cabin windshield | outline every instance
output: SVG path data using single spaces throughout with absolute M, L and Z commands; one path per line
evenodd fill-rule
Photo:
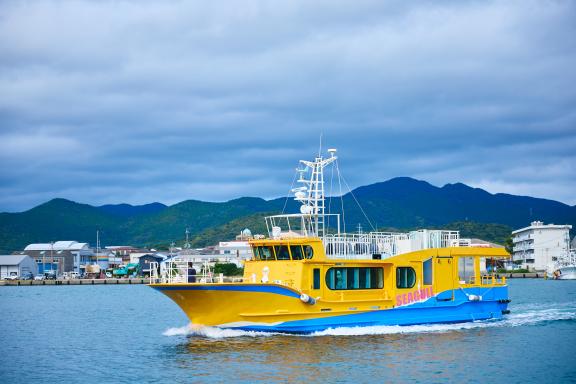
M 290 260 L 290 256 L 287 245 L 279 245 L 274 247 L 275 252 L 277 261 L 278 260 Z
M 301 245 L 279 244 L 281 245 L 267 246 L 252 246 L 254 260 L 268 261 L 275 260 L 295 260 L 312 259 L 315 254 L 311 245 Z
M 273 247 L 269 246 L 262 246 L 257 248 L 259 248 L 260 261 L 261 260 L 275 260 L 275 257 Z
M 291 253 L 293 261 L 294 260 L 302 260 L 304 257 L 303 250 L 302 252 L 302 247 L 299 245 L 291 245 L 290 248 Z

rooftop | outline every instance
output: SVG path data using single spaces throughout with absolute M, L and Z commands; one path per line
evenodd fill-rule
M 40 243 L 30 244 L 25 247 L 24 251 L 43 251 L 52 250 L 56 251 L 69 250 L 74 250 L 89 249 L 89 243 L 79 243 L 75 241 L 58 241 L 53 243 Z
M 30 258 L 30 256 L 26 255 L 0 255 L 0 264 L 3 265 L 17 265 L 21 263 L 25 258 Z
M 522 232 L 530 230 L 539 229 L 565 229 L 569 230 L 572 229 L 572 225 L 563 225 L 549 224 L 545 224 L 541 221 L 533 221 L 530 226 L 513 231 L 512 234 L 516 234 Z

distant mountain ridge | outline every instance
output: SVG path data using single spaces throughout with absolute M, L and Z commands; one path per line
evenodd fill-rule
M 128 217 L 141 215 L 146 214 L 151 214 L 160 212 L 168 207 L 167 206 L 157 202 L 143 205 L 138 205 L 134 206 L 127 203 L 102 205 L 97 208 L 107 213 L 118 216 L 123 217 Z
M 256 216 L 262 213 L 281 212 L 285 206 L 287 212 L 298 212 L 298 203 L 291 199 L 281 198 L 269 200 L 253 197 L 243 197 L 220 203 L 188 200 L 169 206 L 159 203 L 153 203 L 136 206 L 125 204 L 104 205 L 97 207 L 57 198 L 21 213 L 0 213 L 0 251 L 4 253 L 23 249 L 29 243 L 62 240 L 74 240 L 95 243 L 95 232 L 99 229 L 103 245 L 131 244 L 143 246 L 161 243 L 168 243 L 182 239 L 187 227 L 193 236 L 209 231 L 209 239 L 216 239 L 221 231 L 223 237 L 235 231 L 239 233 L 244 224 L 254 225 Z M 347 231 L 355 232 L 359 223 L 365 230 L 380 228 L 407 228 L 440 227 L 456 222 L 469 222 L 502 224 L 515 229 L 529 225 L 532 220 L 541 220 L 547 223 L 570 224 L 576 227 L 576 207 L 545 199 L 505 194 L 494 194 L 459 183 L 436 187 L 426 182 L 406 177 L 399 177 L 390 180 L 360 187 L 341 197 L 327 197 L 327 211 L 338 214 L 343 204 Z M 369 215 L 369 219 L 365 218 L 363 211 Z M 356 203 L 358 199 L 362 210 Z

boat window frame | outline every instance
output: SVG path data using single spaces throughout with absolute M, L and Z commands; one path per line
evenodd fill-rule
M 410 289 L 414 287 L 416 283 L 417 277 L 417 276 L 416 272 L 414 268 L 410 266 L 397 266 L 396 269 L 396 288 L 399 289 Z M 412 285 L 408 285 L 409 280 L 407 274 L 405 275 L 406 281 L 406 286 L 403 286 L 400 284 L 402 280 L 401 275 L 401 270 L 406 270 L 406 272 L 411 271 L 413 275 Z
M 459 281 L 470 282 L 468 281 L 473 281 L 475 274 L 475 257 L 471 255 L 462 255 L 458 257 L 458 277 Z
M 320 268 L 314 268 L 313 271 L 313 285 L 312 289 L 314 290 L 318 290 L 321 289 L 321 279 Z
M 313 258 L 314 256 L 314 251 L 313 247 L 309 244 L 304 244 L 303 246 L 302 244 L 303 252 L 304 252 L 303 255 L 305 259 L 309 260 Z M 307 251 L 309 250 L 310 252 Z
M 327 288 L 333 291 L 366 291 L 380 289 L 384 288 L 384 267 L 331 267 L 326 270 L 325 277 L 325 283 Z M 339 285 L 336 278 L 337 272 L 341 273 L 341 282 Z M 364 286 L 360 286 L 361 276 L 364 275 Z M 353 287 L 349 289 L 349 285 L 353 285 Z M 330 272 L 334 270 L 334 274 Z
M 305 259 L 305 255 L 303 249 L 302 250 L 302 245 L 298 244 L 289 244 L 289 248 L 291 259 L 292 260 L 303 260 Z M 296 258 L 295 259 L 294 254 L 292 251 L 293 248 L 298 248 L 300 251 L 300 258 Z
M 256 246 L 256 245 L 252 247 L 252 251 L 254 258 L 254 260 L 260 261 L 261 259 L 260 246 Z
M 289 248 L 289 244 L 276 244 L 278 245 L 274 245 L 274 252 L 276 256 L 276 260 L 279 261 L 290 261 L 291 259 L 290 251 Z M 285 247 L 287 258 L 279 258 L 279 254 L 281 250 L 282 247 Z
M 276 257 L 274 251 L 274 247 L 270 245 L 267 246 L 265 245 L 261 246 L 259 246 L 260 250 L 260 260 L 263 261 L 275 261 L 276 259 Z M 265 248 L 271 250 L 271 255 L 270 253 L 271 258 L 264 258 L 264 253 L 263 251 Z
M 422 262 L 422 275 L 423 285 L 433 285 L 433 279 L 434 275 L 433 268 L 433 259 L 432 257 Z

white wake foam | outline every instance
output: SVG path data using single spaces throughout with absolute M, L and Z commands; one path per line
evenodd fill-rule
M 168 329 L 162 334 L 166 336 L 198 336 L 216 339 L 236 337 L 246 337 L 244 336 L 252 337 L 271 336 L 278 333 L 247 331 L 231 329 L 222 329 L 214 327 L 202 326 L 192 324 L 188 324 L 187 326 Z
M 507 315 L 501 320 L 491 320 L 452 324 L 435 324 L 404 326 L 377 326 L 332 328 L 322 331 L 300 336 L 301 337 L 330 336 L 349 336 L 372 335 L 427 333 L 441 333 L 493 327 L 511 327 L 537 325 L 539 323 L 551 321 L 576 320 L 576 307 L 572 306 L 559 305 L 557 306 L 537 309 L 531 306 L 521 311 Z M 207 327 L 189 324 L 183 327 L 167 329 L 162 335 L 169 336 L 197 336 L 215 339 L 238 337 L 265 337 L 275 335 L 285 335 L 280 333 L 247 331 L 228 329 L 221 329 L 213 327 Z
M 337 328 L 329 329 L 311 334 L 315 336 L 335 335 L 340 336 L 386 334 L 432 333 L 460 331 L 479 328 L 500 327 L 511 327 L 535 325 L 539 323 L 551 321 L 570 320 L 576 319 L 576 308 L 548 308 L 528 311 L 506 315 L 504 319 L 498 320 L 488 320 L 472 322 L 451 324 L 431 324 L 407 326 L 378 326 Z

